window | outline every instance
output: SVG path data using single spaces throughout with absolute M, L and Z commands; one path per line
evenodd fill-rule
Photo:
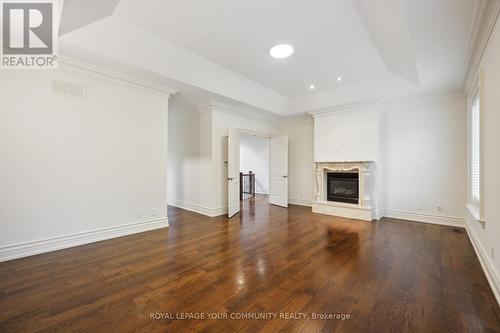
M 471 180 L 471 193 L 472 201 L 476 203 L 480 201 L 480 98 L 475 98 L 472 104 L 471 113 Z

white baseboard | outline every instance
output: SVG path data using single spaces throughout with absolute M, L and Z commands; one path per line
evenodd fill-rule
M 306 199 L 292 198 L 290 196 L 288 200 L 289 204 L 296 205 L 304 206 L 308 207 L 312 207 L 312 201 Z
M 385 210 L 381 213 L 383 217 L 399 219 L 412 221 L 426 223 L 448 226 L 455 227 L 465 228 L 465 218 L 456 217 L 443 215 L 431 214 L 427 213 L 415 212 L 396 210 L 393 210 Z
M 203 215 L 210 217 L 215 217 L 227 214 L 228 212 L 228 207 L 212 208 L 208 207 L 181 201 L 177 200 L 171 200 L 168 204 L 175 207 L 194 212 Z
M 384 211 L 377 210 L 379 211 L 374 211 L 372 215 L 373 220 L 376 221 L 377 221 L 384 217 Z
M 58 250 L 95 242 L 124 236 L 147 231 L 168 227 L 168 218 L 162 218 L 147 221 L 94 230 L 46 239 L 21 243 L 17 244 L 4 246 L 0 247 L 0 262 Z
M 467 233 L 472 244 L 479 261 L 486 276 L 492 290 L 499 305 L 500 305 L 500 275 L 491 261 L 486 251 L 482 245 L 472 227 L 470 227 L 469 223 L 466 223 L 466 227 Z

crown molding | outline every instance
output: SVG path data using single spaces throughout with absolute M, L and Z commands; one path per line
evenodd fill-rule
M 462 91 L 449 92 L 443 91 L 445 92 L 437 92 L 417 95 L 405 97 L 388 99 L 383 101 L 382 104 L 384 108 L 409 105 L 420 105 L 435 102 L 444 99 L 448 99 L 460 97 L 467 97 Z
M 279 125 L 288 125 L 297 123 L 308 122 L 312 121 L 313 119 L 312 115 L 308 113 L 298 113 L 300 114 L 295 114 L 284 116 L 282 116 Z
M 226 104 L 219 102 L 213 101 L 209 101 L 198 105 L 197 106 L 198 111 L 202 113 L 207 111 L 214 110 L 235 114 L 254 120 L 261 120 L 270 121 L 276 123 L 280 121 L 284 117 L 267 111 L 251 110 Z
M 486 5 L 486 0 L 478 0 L 473 3 L 473 8 L 470 15 L 471 21 L 466 34 L 467 38 L 465 48 L 465 52 L 463 56 L 462 63 L 460 69 L 460 74 L 457 83 L 457 87 L 463 87 L 467 74 L 468 66 L 474 54 L 474 50 L 475 42 L 478 36 L 482 23 L 482 18 L 484 17 Z
M 347 112 L 354 112 L 359 111 L 376 108 L 379 108 L 384 100 L 384 98 L 380 97 L 379 98 L 375 98 L 338 105 L 330 107 L 314 110 L 307 112 L 314 118 L 318 118 L 328 116 L 332 114 L 342 113 Z
M 178 92 L 175 89 L 162 85 L 157 84 L 126 74 L 88 63 L 82 61 L 77 59 L 65 56 L 61 56 L 59 59 L 59 63 L 65 66 L 82 71 L 91 73 L 92 74 L 109 79 L 117 80 L 129 85 L 143 89 L 169 97 Z
M 470 53 L 466 58 L 467 66 L 462 86 L 463 91 L 469 96 L 471 92 L 471 89 L 477 79 L 479 68 L 494 28 L 497 22 L 500 11 L 500 1 L 480 0 L 481 3 L 478 8 L 474 22 L 473 29 L 471 34 L 469 43 Z

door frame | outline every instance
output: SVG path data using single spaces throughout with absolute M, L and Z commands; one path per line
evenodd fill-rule
M 234 128 L 241 134 L 239 135 L 244 134 L 256 136 L 264 138 L 269 140 L 269 144 L 270 146 L 270 141 L 273 136 L 277 136 L 272 134 L 268 133 L 250 130 L 239 128 Z M 269 152 L 269 161 L 268 165 L 269 179 L 269 183 L 268 185 L 270 190 L 271 180 L 271 165 L 270 150 Z M 240 148 L 241 146 L 241 135 L 240 137 Z M 269 196 L 268 198 L 268 203 L 269 201 Z M 240 155 L 240 159 L 241 161 L 241 157 Z
M 268 138 L 270 139 L 271 137 L 276 136 L 268 133 L 255 131 L 238 128 L 235 128 L 241 133 L 246 134 L 253 135 L 261 137 Z

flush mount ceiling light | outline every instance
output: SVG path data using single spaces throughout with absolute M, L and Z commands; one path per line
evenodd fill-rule
M 294 49 L 291 45 L 287 44 L 280 44 L 272 47 L 269 52 L 272 57 L 277 59 L 281 59 L 286 58 L 292 55 L 294 51 Z
M 310 84 L 309 88 L 310 90 L 314 90 L 316 88 L 315 84 Z
M 337 77 L 337 82 L 341 82 L 342 81 L 342 77 Z

